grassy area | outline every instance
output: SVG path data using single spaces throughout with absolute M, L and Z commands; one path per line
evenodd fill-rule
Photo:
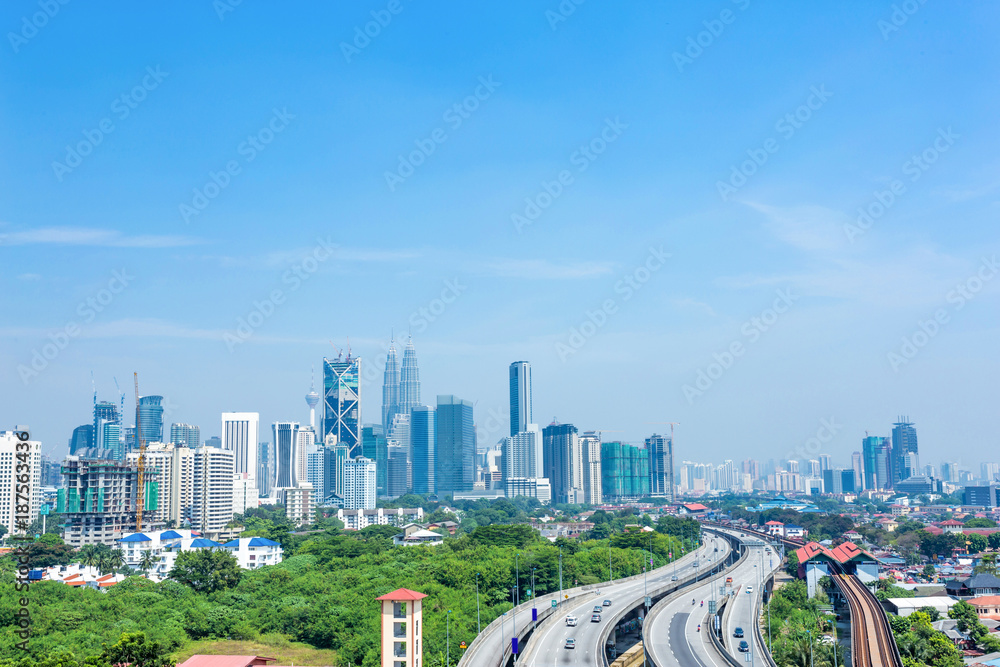
M 292 642 L 279 635 L 265 635 L 258 641 L 216 640 L 204 640 L 191 643 L 171 657 L 179 664 L 196 654 L 213 655 L 255 655 L 276 658 L 279 665 L 290 665 L 319 667 L 336 665 L 336 652 L 328 649 L 316 649 L 304 643 Z

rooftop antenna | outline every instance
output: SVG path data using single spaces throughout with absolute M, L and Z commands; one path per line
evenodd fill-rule
M 348 351 L 347 356 L 347 361 L 350 361 L 351 355 L 351 349 L 349 339 L 349 335 L 347 338 L 347 347 Z
M 94 378 L 94 374 L 92 370 L 91 372 L 92 385 L 93 393 L 93 402 L 96 407 L 97 400 L 97 396 L 96 385 Z

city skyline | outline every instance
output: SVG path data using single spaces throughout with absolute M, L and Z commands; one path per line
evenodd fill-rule
M 245 2 L 222 21 L 205 6 L 124 11 L 91 5 L 61 14 L 8 56 L 11 103 L 2 106 L 6 195 L 0 214 L 0 246 L 7 269 L 0 281 L 7 320 L 0 328 L 0 419 L 29 424 L 49 453 L 85 422 L 92 370 L 102 399 L 117 402 L 113 380 L 138 371 L 144 392 L 173 401 L 174 420 L 209 428 L 224 409 L 255 410 L 265 421 L 306 421 L 300 398 L 331 337 L 378 368 L 392 330 L 417 337 L 427 397 L 448 392 L 478 402 L 477 411 L 505 410 L 507 363 L 531 359 L 535 421 L 593 422 L 639 443 L 650 421 L 679 421 L 678 445 L 715 458 L 798 447 L 831 418 L 840 426 L 830 449 L 853 452 L 860 433 L 882 428 L 885 416 L 907 413 L 919 420 L 925 453 L 973 461 L 977 451 L 999 445 L 992 421 L 998 290 L 997 271 L 995 90 L 990 87 L 1000 15 L 994 7 L 920 5 L 919 17 L 886 34 L 891 8 L 858 2 L 817 7 L 732 3 L 734 22 L 693 57 L 685 51 L 719 12 L 702 6 L 645 6 L 635 13 L 589 4 L 553 26 L 537 4 L 514 2 L 474 10 L 483 34 L 473 36 L 459 17 L 410 6 L 366 48 L 348 58 L 340 48 L 378 7 L 336 6 L 292 10 L 278 17 Z M 376 424 L 380 388 L 376 376 L 363 385 L 362 410 Z M 596 372 L 611 368 L 619 390 L 598 394 L 591 389 Z M 5 5 L 0 22 L 20 27 L 22 10 Z M 447 34 L 453 49 L 446 55 L 428 34 Z M 204 49 L 227 56 L 206 72 Z M 324 308 L 334 295 L 351 307 Z

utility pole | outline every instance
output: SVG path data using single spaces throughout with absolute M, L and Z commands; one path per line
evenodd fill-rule
M 479 582 L 480 573 L 477 572 L 476 577 L 477 608 L 477 635 L 481 633 L 481 622 L 480 605 Z
M 561 605 L 563 601 L 563 584 L 562 561 L 562 557 L 561 548 L 560 546 L 559 555 L 559 585 L 560 591 L 559 600 L 557 604 Z
M 450 618 L 451 610 L 447 610 L 446 617 L 446 667 L 450 667 Z

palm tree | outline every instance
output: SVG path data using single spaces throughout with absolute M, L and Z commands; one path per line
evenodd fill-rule
M 109 568 L 113 571 L 123 567 L 126 563 L 126 557 L 120 545 L 117 549 L 113 550 L 109 556 Z
M 80 556 L 80 563 L 85 566 L 92 567 L 98 563 L 98 556 L 95 545 L 89 544 L 81 547 L 79 554 Z
M 105 554 L 101 554 L 97 556 L 96 564 L 98 569 L 99 576 L 103 576 L 105 570 L 109 564 L 109 556 Z
M 139 565 L 144 575 L 147 575 L 149 570 L 153 568 L 158 561 L 158 557 L 154 557 L 150 549 L 143 552 Z

